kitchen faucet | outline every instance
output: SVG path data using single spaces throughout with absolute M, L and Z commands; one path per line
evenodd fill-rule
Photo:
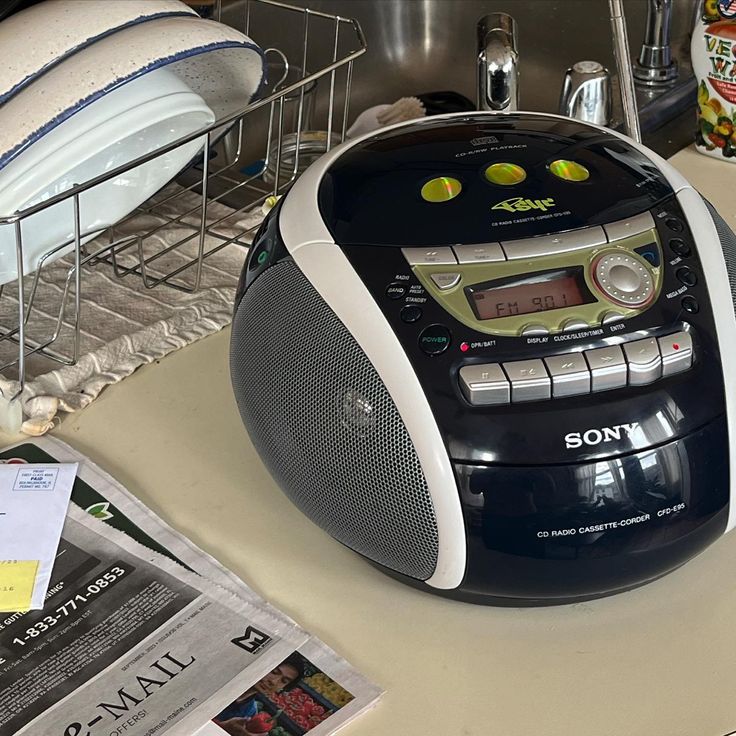
M 671 32 L 672 0 L 649 0 L 646 25 L 645 38 L 640 54 L 634 65 L 634 77 L 638 83 L 650 86 L 665 85 L 673 82 L 678 77 L 678 68 L 676 60 L 672 58 L 670 38 Z
M 519 104 L 517 35 L 515 21 L 510 15 L 503 13 L 496 13 L 482 17 L 477 23 L 478 43 L 477 69 L 478 73 L 478 109 L 498 111 L 503 110 L 511 111 L 518 110 Z

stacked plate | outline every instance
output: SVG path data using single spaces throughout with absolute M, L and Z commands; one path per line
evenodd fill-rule
M 225 25 L 202 19 L 180 0 L 47 0 L 0 22 L 0 218 L 13 215 L 206 128 L 214 122 L 245 108 L 263 81 L 263 52 L 248 37 Z M 79 195 L 79 225 L 84 243 L 134 210 L 194 160 L 206 141 L 202 135 L 122 174 L 91 187 Z M 73 200 L 67 199 L 20 220 L 23 275 L 34 271 L 40 263 L 62 255 L 74 247 L 75 219 Z M 0 224 L 0 285 L 18 277 L 18 254 L 15 224 Z

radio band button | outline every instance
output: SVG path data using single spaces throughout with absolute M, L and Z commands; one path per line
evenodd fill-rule
M 538 359 L 518 361 L 503 364 L 503 368 L 511 382 L 511 391 L 512 403 L 542 400 L 551 398 L 551 381 L 542 360 Z
M 624 344 L 623 348 L 627 359 L 629 372 L 629 385 L 637 386 L 650 384 L 662 377 L 662 361 L 657 341 L 654 337 Z
M 405 296 L 406 292 L 406 287 L 403 283 L 395 282 L 388 285 L 385 292 L 388 297 L 393 300 L 398 300 Z
M 468 365 L 461 368 L 459 372 L 461 389 L 467 400 L 472 404 L 478 406 L 485 406 L 511 403 L 510 384 L 500 365 L 496 364 L 484 364 L 482 365 Z
M 623 352 L 619 346 L 608 347 L 585 351 L 585 357 L 591 370 L 592 378 L 592 392 L 598 392 L 627 386 L 627 367 Z

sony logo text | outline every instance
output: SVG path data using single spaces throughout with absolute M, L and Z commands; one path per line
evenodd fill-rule
M 584 432 L 574 432 L 566 434 L 565 438 L 566 449 L 575 449 L 579 448 L 584 444 L 590 446 L 594 446 L 613 441 L 619 441 L 623 438 L 630 436 L 639 426 L 638 422 L 618 425 L 612 427 L 592 428 Z

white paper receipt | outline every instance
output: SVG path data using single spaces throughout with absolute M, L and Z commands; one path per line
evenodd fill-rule
M 77 471 L 77 463 L 44 465 L 36 464 L 0 464 L 0 612 L 42 608 L 49 583 Z

